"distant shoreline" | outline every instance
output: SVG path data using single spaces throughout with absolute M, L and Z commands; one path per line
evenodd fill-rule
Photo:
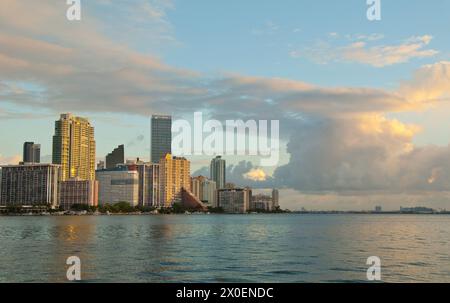
M 102 213 L 98 214 L 92 213 L 80 213 L 60 214 L 42 213 L 16 214 L 12 213 L 8 214 L 0 213 L 0 217 L 67 217 L 90 216 L 96 217 L 97 216 L 107 217 L 112 216 L 193 216 L 216 215 L 221 215 L 225 216 L 234 215 L 281 215 L 279 214 L 288 215 L 435 215 L 450 215 L 450 212 L 435 212 L 431 213 L 415 212 L 402 212 L 398 211 L 386 212 L 376 212 L 354 211 L 311 211 L 309 212 L 293 211 L 292 212 L 276 213 L 248 213 L 244 214 L 236 213 L 172 213 L 168 214 L 162 213 L 163 214 L 147 213 L 114 213 L 106 214 Z

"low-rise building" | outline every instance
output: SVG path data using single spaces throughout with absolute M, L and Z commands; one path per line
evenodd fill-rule
M 250 204 L 251 200 L 252 192 L 250 188 L 234 188 L 230 189 L 220 189 L 217 191 L 218 207 L 220 207 L 227 213 L 247 213 L 250 209 Z
M 79 178 L 75 178 L 65 181 L 61 181 L 59 184 L 59 206 L 66 210 L 70 210 L 73 205 L 86 205 L 91 207 L 98 206 L 98 181 L 94 180 L 82 180 Z

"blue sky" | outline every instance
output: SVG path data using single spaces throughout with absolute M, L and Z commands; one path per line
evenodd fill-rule
M 450 137 L 449 74 L 450 48 L 450 2 L 443 0 L 428 1 L 382 0 L 382 21 L 369 22 L 366 17 L 366 0 L 328 1 L 323 0 L 243 1 L 189 1 L 151 0 L 121 1 L 82 1 L 82 21 L 69 23 L 65 18 L 66 4 L 55 0 L 38 2 L 4 0 L 0 7 L 0 164 L 16 161 L 20 155 L 23 142 L 33 140 L 42 144 L 42 155 L 50 156 L 54 122 L 61 112 L 70 112 L 91 118 L 96 130 L 97 156 L 101 157 L 120 144 L 126 144 L 126 157 L 149 158 L 149 114 L 157 112 L 171 113 L 176 117 L 192 116 L 194 110 L 214 109 L 211 114 L 225 119 L 243 116 L 282 120 L 283 143 L 281 167 L 288 163 L 297 170 L 316 162 L 307 148 L 310 142 L 323 150 L 342 151 L 342 155 L 324 154 L 328 167 L 314 166 L 306 175 L 276 167 L 265 170 L 284 186 L 298 190 L 393 190 L 371 175 L 370 171 L 393 172 L 388 177 L 402 182 L 396 189 L 445 190 L 446 168 L 435 164 L 446 151 Z M 207 164 L 207 157 L 192 158 L 195 170 Z M 420 157 L 421 167 L 403 164 L 408 158 Z M 442 183 L 426 182 L 432 174 L 439 174 Z M 228 162 L 236 164 L 243 159 L 258 162 L 251 158 L 230 158 Z M 296 149 L 297 136 L 309 141 Z M 360 167 L 364 161 L 376 163 L 378 167 Z M 398 176 L 401 169 L 418 178 Z M 291 119 L 292 114 L 301 116 L 302 120 Z M 269 107 L 264 101 L 268 99 L 275 100 Z

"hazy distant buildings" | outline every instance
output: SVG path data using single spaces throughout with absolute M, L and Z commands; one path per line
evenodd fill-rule
M 174 157 L 170 154 L 166 154 L 166 156 L 160 159 L 160 202 L 162 207 L 169 207 L 173 205 L 173 203 L 177 203 L 181 202 L 182 194 L 182 188 L 190 192 L 190 163 L 187 159 L 179 157 Z
M 77 177 L 86 180 L 95 180 L 95 150 L 94 129 L 88 120 L 84 118 L 76 117 L 69 113 L 60 115 L 60 120 L 55 122 L 55 133 L 53 137 L 53 148 L 52 163 L 61 165 L 62 173 L 62 180 L 66 180 Z
M 220 157 L 222 156 L 217 156 L 217 157 L 211 160 L 210 167 L 210 179 L 216 183 L 216 185 L 217 189 L 221 189 L 225 188 L 226 180 L 226 164 L 225 160 Z
M 272 211 L 273 205 L 273 200 L 271 196 L 262 194 L 256 194 L 258 195 L 253 195 L 251 199 L 250 209 L 252 210 L 259 211 Z
M 257 194 L 252 196 L 251 199 L 250 209 L 256 211 L 274 211 L 278 209 L 279 207 L 279 193 L 277 189 L 273 189 L 272 191 L 272 195 L 262 194 Z
M 279 190 L 277 189 L 273 189 L 272 192 L 272 208 L 273 210 L 278 209 L 280 205 L 279 204 Z
M 126 202 L 133 206 L 137 206 L 139 201 L 139 175 L 137 170 L 130 170 L 128 166 L 124 165 L 118 165 L 117 168 L 100 170 L 96 171 L 96 178 L 98 182 L 99 190 L 98 200 L 100 205 L 107 204 L 114 204 L 120 202 Z
M 69 180 L 63 181 L 59 183 L 59 206 L 66 210 L 70 210 L 73 205 L 86 205 L 92 207 L 98 205 L 98 181 L 94 180 L 82 180 L 78 178 L 74 178 Z
M 172 134 L 171 130 L 172 124 L 172 120 L 171 116 L 163 115 L 153 115 L 151 121 L 151 163 L 159 163 L 160 159 L 164 157 L 167 154 L 171 154 L 171 150 Z
M 197 197 L 200 201 L 208 206 L 217 207 L 216 190 L 216 183 L 203 176 L 200 176 L 191 178 L 191 191 L 193 195 Z
M 99 161 L 97 164 L 97 170 L 102 170 L 106 168 L 105 163 L 105 161 Z
M 48 206 L 56 208 L 58 204 L 58 181 L 60 177 L 61 169 L 59 165 L 47 164 L 24 164 L 22 165 L 10 165 L 2 167 L 0 205 L 5 206 Z
M 247 188 L 235 188 L 233 189 L 218 189 L 217 193 L 218 201 L 218 207 L 220 207 L 227 213 L 247 213 L 250 209 L 250 205 L 252 193 L 251 189 Z
M 40 163 L 40 152 L 41 146 L 40 144 L 36 144 L 33 142 L 25 142 L 23 148 L 23 162 L 26 163 Z
M 106 156 L 106 169 L 111 169 L 115 168 L 118 164 L 122 164 L 125 163 L 124 146 L 125 145 L 119 145 L 119 146 Z

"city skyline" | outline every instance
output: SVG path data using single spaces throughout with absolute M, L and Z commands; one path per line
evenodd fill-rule
M 149 116 L 164 112 L 176 119 L 191 115 L 196 110 L 221 121 L 229 119 L 280 119 L 281 161 L 277 167 L 259 168 L 257 157 L 226 157 L 229 181 L 263 189 L 275 186 L 282 188 L 283 202 L 291 209 L 371 209 L 381 203 L 384 209 L 397 209 L 401 206 L 422 205 L 438 208 L 450 208 L 450 147 L 449 97 L 450 43 L 446 31 L 450 22 L 443 13 L 450 9 L 450 3 L 439 1 L 434 5 L 403 0 L 383 3 L 383 16 L 381 22 L 369 22 L 366 17 L 366 1 L 351 0 L 344 3 L 331 3 L 323 1 L 287 1 L 281 5 L 274 0 L 262 3 L 232 1 L 214 4 L 204 1 L 188 4 L 178 1 L 137 1 L 135 5 L 98 1 L 83 2 L 83 19 L 75 25 L 65 18 L 66 5 L 43 1 L 28 4 L 7 0 L 0 3 L 0 118 L 0 128 L 15 130 L 1 133 L 0 164 L 16 163 L 21 157 L 21 145 L 29 140 L 41 144 L 41 162 L 47 162 L 52 152 L 49 121 L 62 112 L 73 112 L 76 116 L 88 117 L 96 127 L 97 157 L 109 153 L 112 147 L 124 144 L 129 158 L 149 160 L 150 144 Z M 190 157 L 193 172 L 208 176 L 209 156 Z M 120 34 L 134 28 L 133 35 Z M 21 15 L 22 24 L 14 17 Z

